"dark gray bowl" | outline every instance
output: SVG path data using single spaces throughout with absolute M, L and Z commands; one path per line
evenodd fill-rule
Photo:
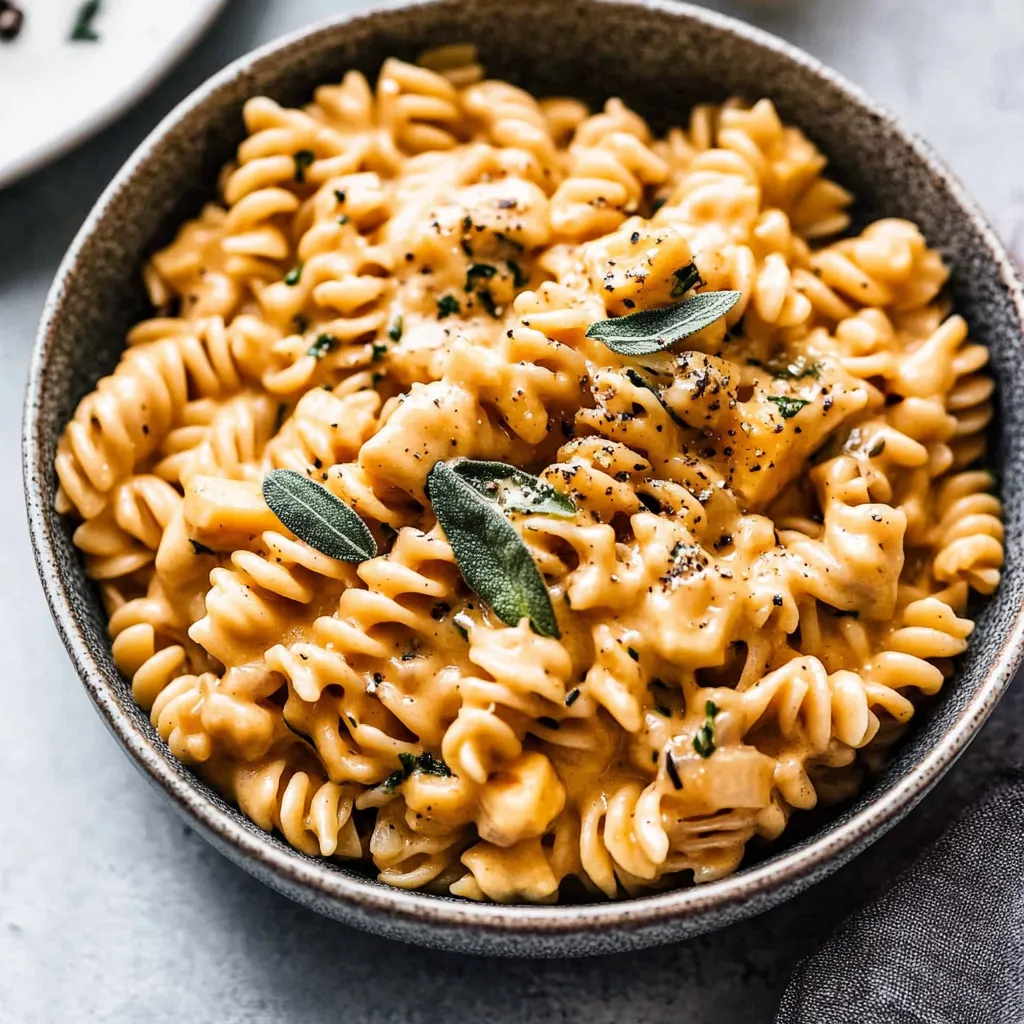
M 474 0 L 418 2 L 327 23 L 272 44 L 230 65 L 173 111 L 139 148 L 100 199 L 63 260 L 47 302 L 33 357 L 24 421 L 24 474 L 32 541 L 53 617 L 92 701 L 140 770 L 215 847 L 264 882 L 313 909 L 382 935 L 467 952 L 542 956 L 592 954 L 661 943 L 716 928 L 767 909 L 839 867 L 906 814 L 963 752 L 1010 682 L 1021 657 L 1024 500 L 1024 295 L 1005 252 L 957 181 L 929 150 L 858 90 L 802 52 L 743 24 L 687 5 L 647 0 Z M 71 542 L 69 525 L 52 511 L 56 482 L 52 464 L 58 434 L 81 396 L 115 365 L 128 327 L 147 312 L 139 270 L 147 253 L 169 240 L 177 223 L 196 212 L 213 191 L 218 170 L 243 136 L 240 110 L 245 99 L 262 92 L 290 105 L 306 101 L 315 85 L 355 67 L 372 76 L 386 55 L 410 58 L 425 47 L 464 39 L 476 42 L 489 71 L 540 93 L 574 94 L 594 103 L 618 94 L 661 127 L 680 120 L 693 102 L 738 94 L 772 97 L 784 118 L 802 127 L 830 155 L 834 173 L 857 195 L 859 219 L 893 214 L 914 220 L 951 263 L 953 296 L 976 338 L 990 346 L 1000 409 L 991 441 L 1005 501 L 1007 571 L 998 595 L 981 609 L 971 647 L 942 695 L 927 709 L 884 773 L 843 813 L 729 878 L 704 886 L 615 903 L 545 907 L 484 905 L 387 888 L 337 865 L 303 856 L 246 820 L 169 754 L 113 665 L 102 611 Z

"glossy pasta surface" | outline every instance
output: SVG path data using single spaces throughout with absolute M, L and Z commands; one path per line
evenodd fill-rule
M 82 401 L 58 444 L 59 507 L 79 520 L 74 537 L 108 610 L 115 659 L 167 745 L 263 827 L 309 855 L 366 862 L 384 883 L 479 899 L 544 903 L 582 892 L 609 898 L 722 877 L 738 868 L 748 846 L 778 838 L 792 813 L 855 794 L 924 700 L 942 688 L 972 629 L 967 597 L 995 591 L 1003 559 L 1001 511 L 984 458 L 993 387 L 986 355 L 942 293 L 948 271 L 912 223 L 889 218 L 848 234 L 850 195 L 824 175 L 826 159 L 800 131 L 781 123 L 770 101 L 697 107 L 662 139 L 617 99 L 595 113 L 572 99 L 542 99 L 485 76 L 466 46 L 428 53 L 419 67 L 388 59 L 374 88 L 354 71 L 297 110 L 257 97 L 245 105 L 246 136 L 211 201 L 145 269 L 155 317 L 133 327 L 120 365 Z M 573 500 L 575 516 L 509 513 L 550 594 L 560 637 L 505 623 L 467 585 L 426 495 L 426 479 L 436 462 L 464 457 L 505 463 L 535 474 Z M 272 469 L 294 469 L 328 488 L 368 523 L 381 553 L 360 563 L 333 560 L 291 532 L 264 503 L 260 484 Z M 688 266 L 700 271 L 695 291 L 737 290 L 742 296 L 725 317 L 659 353 L 628 358 L 585 334 L 594 322 L 679 303 Z

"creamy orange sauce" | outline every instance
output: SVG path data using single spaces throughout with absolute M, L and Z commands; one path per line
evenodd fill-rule
M 58 445 L 59 506 L 82 519 L 74 536 L 106 601 L 116 660 L 170 748 L 216 784 L 256 822 L 310 854 L 372 860 L 384 882 L 500 901 L 554 901 L 567 878 L 607 897 L 730 873 L 750 842 L 778 837 L 792 811 L 853 794 L 968 643 L 967 592 L 993 592 L 1002 562 L 1000 507 L 982 462 L 992 387 L 985 352 L 942 296 L 947 270 L 912 223 L 884 219 L 847 238 L 849 194 L 824 176 L 825 159 L 799 130 L 782 125 L 769 101 L 698 107 L 663 139 L 616 99 L 594 114 L 570 99 L 539 100 L 506 83 L 487 81 L 465 47 L 431 53 L 422 67 L 387 60 L 375 90 L 355 72 L 294 110 L 260 97 L 245 105 L 247 137 L 210 203 L 145 270 L 157 317 L 132 328 L 121 364 L 81 404 Z M 549 590 L 562 638 L 503 623 L 466 585 L 425 495 L 426 475 L 439 459 L 494 459 L 536 473 L 575 502 L 576 517 L 511 516 Z M 264 504 L 259 484 L 271 468 L 298 469 L 345 501 L 371 526 L 382 554 L 358 565 L 334 561 L 292 534 Z M 738 290 L 742 298 L 725 317 L 663 352 L 631 359 L 584 335 L 592 322 L 680 301 L 680 272 L 695 264 L 699 291 Z

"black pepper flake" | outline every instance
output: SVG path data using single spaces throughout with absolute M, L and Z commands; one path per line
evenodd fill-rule
M 294 172 L 294 180 L 299 183 L 304 183 L 306 171 L 316 158 L 314 151 L 309 149 L 302 149 L 293 154 Z
M 672 756 L 671 753 L 666 752 L 665 761 L 666 771 L 674 787 L 677 791 L 683 789 L 683 784 L 678 772 L 678 769 Z
M 581 692 L 579 687 L 574 688 L 566 694 L 565 701 L 566 706 L 571 707 L 579 697 Z

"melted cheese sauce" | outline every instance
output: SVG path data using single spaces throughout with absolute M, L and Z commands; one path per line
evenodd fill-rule
M 107 604 L 116 660 L 170 748 L 222 789 L 255 821 L 311 855 L 370 860 L 386 883 L 501 901 L 551 901 L 574 884 L 608 896 L 720 877 L 738 867 L 748 842 L 777 838 L 792 812 L 853 794 L 968 642 L 967 591 L 994 591 L 1002 561 L 1000 507 L 981 462 L 991 407 L 985 352 L 941 294 L 947 271 L 912 223 L 884 219 L 847 238 L 849 194 L 824 176 L 825 159 L 799 130 L 781 124 L 770 102 L 698 107 L 663 139 L 616 99 L 594 114 L 570 99 L 538 100 L 509 84 L 487 80 L 464 46 L 427 54 L 425 67 L 386 61 L 375 90 L 353 72 L 300 110 L 255 98 L 244 107 L 248 136 L 220 181 L 220 196 L 147 265 L 146 282 L 158 316 L 132 329 L 122 363 L 81 404 L 58 445 L 59 507 L 81 518 L 74 537 Z M 575 501 L 576 517 L 511 516 L 546 581 L 563 636 L 558 641 L 500 621 L 465 585 L 424 493 L 434 462 L 462 456 L 502 461 L 538 474 Z M 293 468 L 322 483 L 368 521 L 384 553 L 358 566 L 334 561 L 291 534 L 263 503 L 259 483 L 270 468 Z M 677 303 L 691 262 L 702 290 L 737 289 L 743 297 L 725 318 L 657 355 L 624 358 L 584 333 L 597 320 Z

